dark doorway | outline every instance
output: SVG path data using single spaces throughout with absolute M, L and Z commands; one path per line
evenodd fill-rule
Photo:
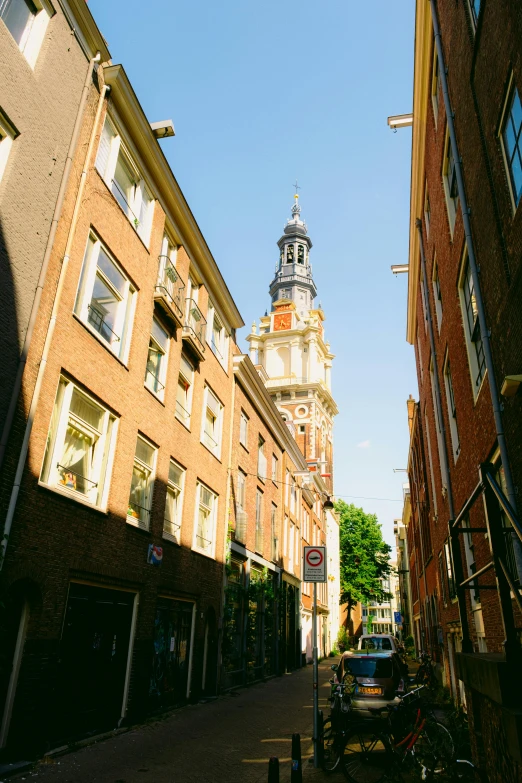
M 202 687 L 204 696 L 216 696 L 217 686 L 218 640 L 216 614 L 214 609 L 211 607 L 207 610 L 205 632 L 204 655 L 204 673 Z
M 91 733 L 97 733 L 116 726 L 121 716 L 129 647 L 130 632 L 135 594 L 99 587 L 71 583 L 63 628 L 57 697 L 57 715 L 54 740 L 64 740 Z
M 171 707 L 185 700 L 187 695 L 190 656 L 191 652 L 190 647 L 193 611 L 193 604 L 183 601 L 160 598 L 157 605 L 154 632 L 154 641 L 153 660 L 149 692 L 151 710 Z

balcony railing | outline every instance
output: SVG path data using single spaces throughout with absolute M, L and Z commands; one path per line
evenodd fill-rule
M 135 521 L 140 527 L 144 527 L 148 529 L 149 525 L 150 515 L 150 509 L 139 505 L 134 502 L 129 500 L 128 504 L 127 517 Z
M 176 541 L 176 543 L 179 543 L 179 533 L 181 526 L 179 523 L 174 522 L 166 517 L 165 516 L 163 527 L 163 533 Z
M 193 299 L 186 298 L 186 308 L 185 317 L 183 323 L 183 337 L 190 340 L 197 353 L 199 354 L 200 358 L 204 358 L 205 344 L 205 334 L 206 320 L 196 303 Z
M 204 430 L 203 437 L 204 444 L 213 452 L 217 449 L 219 444 L 214 438 L 208 431 Z
M 104 318 L 104 314 L 91 304 L 92 305 L 88 305 L 88 323 L 110 344 L 120 341 L 120 337 L 109 327 Z
M 272 378 L 268 379 L 265 385 L 269 388 L 282 386 L 286 387 L 288 386 L 305 384 L 309 382 L 309 380 L 307 377 L 285 376 L 286 377 Z
M 175 416 L 184 423 L 188 426 L 190 422 L 191 414 L 177 399 L 176 402 Z
M 201 550 L 205 552 L 210 552 L 212 547 L 212 541 L 205 538 L 202 535 L 198 534 L 196 536 L 197 547 Z
M 158 395 L 164 391 L 165 386 L 161 382 L 156 374 L 151 370 L 147 368 L 146 371 L 145 381 L 145 385 L 154 393 Z
M 183 320 L 185 299 L 184 295 L 185 285 L 169 257 L 161 255 L 159 258 L 159 271 L 158 278 L 155 289 L 155 299 L 163 308 L 166 312 L 168 316 L 173 317 L 177 324 L 182 324 Z

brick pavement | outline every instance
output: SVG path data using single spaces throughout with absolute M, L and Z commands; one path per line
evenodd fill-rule
M 31 772 L 18 776 L 15 780 L 33 780 L 37 783 L 206 783 L 260 783 L 267 780 L 269 756 L 277 755 L 281 761 L 281 783 L 290 781 L 291 736 L 293 732 L 300 732 L 302 740 L 304 780 L 322 781 L 328 777 L 320 770 L 315 770 L 308 760 L 312 752 L 312 671 L 310 667 L 222 697 L 214 702 L 189 706 L 120 735 L 54 759 L 52 764 L 40 764 Z M 320 666 L 320 706 L 325 706 L 332 659 L 326 659 Z

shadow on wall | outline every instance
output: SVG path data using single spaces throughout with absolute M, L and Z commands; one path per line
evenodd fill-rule
M 0 215 L 0 354 L 1 358 L 0 367 L 0 433 L 3 432 L 4 425 L 12 388 L 16 374 L 21 351 L 19 322 L 16 304 L 16 292 L 14 286 L 12 270 L 12 263 L 4 236 L 2 221 Z

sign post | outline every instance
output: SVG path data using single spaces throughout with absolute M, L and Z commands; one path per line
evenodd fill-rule
M 313 731 L 314 753 L 314 767 L 319 768 L 319 716 L 318 693 L 318 658 L 317 635 L 317 583 L 323 583 L 327 581 L 326 564 L 326 546 L 305 546 L 303 560 L 303 582 L 313 582 L 313 608 L 312 623 L 313 645 Z

